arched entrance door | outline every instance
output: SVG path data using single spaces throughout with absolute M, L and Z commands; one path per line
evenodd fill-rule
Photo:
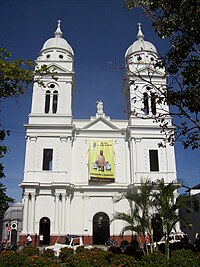
M 50 219 L 46 217 L 44 217 L 40 219 L 40 221 L 39 234 L 43 234 L 44 238 L 43 243 L 43 245 L 49 245 L 50 243 Z
M 110 237 L 110 233 L 109 218 L 107 214 L 103 212 L 98 212 L 100 213 L 96 213 L 93 218 L 93 244 L 97 244 L 95 245 L 101 244 L 105 244 L 106 240 L 108 240 Z

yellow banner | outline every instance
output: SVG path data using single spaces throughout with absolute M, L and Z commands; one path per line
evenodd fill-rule
M 114 182 L 115 174 L 114 148 L 113 141 L 108 140 L 104 141 L 100 140 L 90 140 L 89 143 L 89 167 L 90 177 L 91 181 L 97 181 L 102 179 L 102 181 L 107 182 L 105 181 Z

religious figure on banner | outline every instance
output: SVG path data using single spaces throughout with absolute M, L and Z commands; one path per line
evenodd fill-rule
M 104 167 L 108 164 L 108 161 L 106 160 L 104 155 L 103 154 L 103 150 L 100 150 L 100 153 L 97 158 L 95 162 L 97 164 L 99 171 L 104 171 Z

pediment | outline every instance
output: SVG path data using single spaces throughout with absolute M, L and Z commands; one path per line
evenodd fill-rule
M 92 120 L 86 125 L 81 129 L 83 130 L 119 130 L 119 128 L 117 127 L 105 117 L 100 117 L 102 116 L 98 117 Z
M 147 75 L 148 72 L 149 74 L 150 75 L 154 75 L 152 76 L 156 75 L 163 76 L 165 75 L 165 73 L 161 68 L 161 70 L 157 68 L 152 67 L 154 66 L 150 66 L 146 67 L 148 66 L 140 67 L 142 66 L 138 67 L 132 66 L 130 68 L 131 72 L 131 76 L 133 73 L 137 75 L 141 74 L 139 75 L 145 75 L 143 74 Z M 135 69 L 132 69 L 133 68 Z
M 55 71 L 59 73 L 64 73 L 62 72 L 67 73 L 71 72 L 66 69 L 55 63 L 51 63 L 53 64 L 49 64 L 48 67 L 50 71 Z

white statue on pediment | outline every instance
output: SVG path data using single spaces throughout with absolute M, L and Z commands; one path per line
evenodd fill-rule
M 103 114 L 103 103 L 100 99 L 98 102 L 97 100 L 97 114 Z

